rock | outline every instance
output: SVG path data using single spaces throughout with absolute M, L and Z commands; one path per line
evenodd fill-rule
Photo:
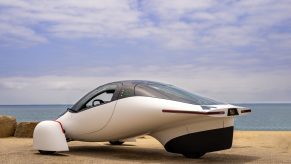
M 16 118 L 12 116 L 8 116 L 0 115 L 0 138 L 13 136 L 15 131 L 16 125 Z
M 15 137 L 26 138 L 31 138 L 33 137 L 33 133 L 35 126 L 39 123 L 37 122 L 20 122 L 19 124 L 18 122 L 14 135 Z

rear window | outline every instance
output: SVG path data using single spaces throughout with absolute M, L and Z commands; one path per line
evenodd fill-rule
M 139 84 L 136 88 L 137 94 L 145 94 L 142 96 L 147 96 L 161 98 L 177 101 L 181 102 L 190 103 L 196 105 L 213 105 L 224 104 L 222 103 L 217 101 L 198 95 L 191 93 L 182 89 L 176 87 L 172 85 L 170 85 L 159 83 L 149 83 L 147 84 Z M 141 90 L 147 90 L 145 91 L 139 91 Z

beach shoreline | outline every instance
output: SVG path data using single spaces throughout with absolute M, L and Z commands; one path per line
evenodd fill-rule
M 77 141 L 69 142 L 70 152 L 61 152 L 58 154 L 49 156 L 47 155 L 40 155 L 32 146 L 32 138 L 18 138 L 12 137 L 4 138 L 0 138 L 0 163 L 71 163 L 129 163 L 173 163 L 192 162 L 203 163 L 207 162 L 226 163 L 291 163 L 291 131 L 235 131 L 234 136 L 233 145 L 231 149 L 215 152 L 208 153 L 200 159 L 187 159 L 180 155 L 166 152 L 160 143 L 149 135 L 142 138 L 138 138 L 136 142 L 127 142 L 121 146 L 112 146 L 105 142 L 79 142 Z

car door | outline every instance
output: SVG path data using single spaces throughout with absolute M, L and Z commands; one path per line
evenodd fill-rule
M 117 101 L 116 100 L 121 86 L 118 82 L 113 84 L 109 84 L 99 87 L 91 92 L 85 96 L 79 101 L 74 105 L 72 110 L 68 127 L 71 127 L 71 131 L 75 134 L 79 134 L 90 133 L 98 131 L 102 129 L 107 125 L 111 118 Z

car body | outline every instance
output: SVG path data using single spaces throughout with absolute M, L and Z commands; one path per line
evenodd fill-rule
M 69 151 L 67 140 L 99 142 L 110 141 L 111 144 L 122 144 L 126 139 L 144 135 L 150 135 L 159 141 L 165 148 L 169 152 L 182 154 L 187 157 L 196 158 L 200 157 L 208 152 L 229 149 L 232 145 L 234 125 L 234 116 L 244 115 L 252 111 L 248 108 L 242 107 L 218 102 L 201 96 L 196 95 L 171 85 L 148 81 L 129 80 L 109 83 L 101 86 L 88 93 L 70 108 L 55 121 L 44 121 L 39 123 L 34 130 L 33 140 L 34 148 L 45 154 L 53 153 L 57 151 Z

